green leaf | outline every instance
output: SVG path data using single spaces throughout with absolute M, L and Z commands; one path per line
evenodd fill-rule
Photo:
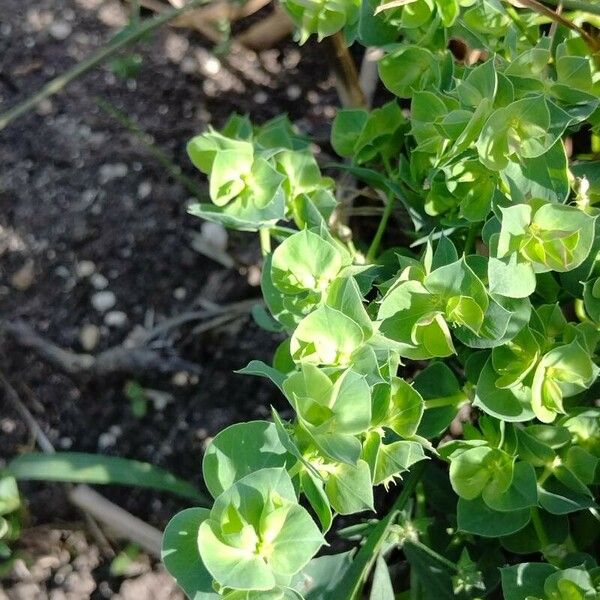
M 338 111 L 332 125 L 331 139 L 331 143 L 337 154 L 343 157 L 350 157 L 354 152 L 355 146 L 362 130 L 368 119 L 368 112 L 361 109 L 344 109 Z
M 547 104 L 542 96 L 534 96 L 516 101 L 506 107 L 496 109 L 490 116 L 484 126 L 476 144 L 480 159 L 490 170 L 501 170 L 507 167 L 512 156 L 516 154 L 519 158 L 533 158 L 544 154 L 556 141 L 562 135 L 562 130 L 555 133 L 550 133 L 550 114 Z
M 429 439 L 440 435 L 449 425 L 456 415 L 459 405 L 466 400 L 466 396 L 462 390 L 458 381 L 451 369 L 442 362 L 433 362 L 417 375 L 413 382 L 414 389 L 420 393 L 424 400 L 427 407 L 417 431 L 418 435 Z M 436 404 L 441 405 L 436 408 Z
M 497 87 L 497 76 L 493 60 L 489 60 L 484 63 L 477 66 L 468 72 L 467 76 L 461 81 L 456 90 L 461 103 L 470 107 L 476 108 L 484 101 L 489 98 L 494 98 Z
M 530 403 L 530 394 L 528 388 L 519 385 L 511 389 L 497 388 L 496 383 L 498 376 L 494 370 L 491 356 L 484 366 L 477 383 L 476 394 L 473 405 L 481 409 L 488 414 L 499 419 L 511 422 L 521 422 L 531 420 L 534 416 Z
M 509 187 L 511 199 L 514 204 L 525 202 L 531 198 L 539 198 L 556 203 L 562 203 L 567 199 L 570 190 L 567 159 L 565 149 L 561 140 L 557 140 L 549 150 L 540 156 L 533 158 L 524 158 L 518 162 L 510 162 L 500 174 Z
M 400 98 L 410 98 L 415 91 L 423 90 L 428 87 L 435 87 L 439 85 L 441 76 L 437 60 L 429 50 L 416 46 L 405 46 L 381 59 L 379 63 L 379 75 L 386 88 Z
M 321 528 L 324 533 L 330 529 L 333 519 L 332 511 L 326 494 L 324 488 L 323 482 L 309 471 L 303 470 L 300 475 L 302 490 L 311 505 L 321 524 Z
M 514 472 L 511 484 L 502 494 L 489 494 L 484 497 L 486 504 L 495 511 L 508 512 L 519 510 L 536 506 L 538 501 L 537 488 L 537 481 L 534 468 L 528 462 L 518 462 L 514 467 Z
M 221 431 L 211 441 L 204 455 L 202 466 L 204 481 L 209 491 L 215 498 L 243 477 L 255 471 L 265 468 L 274 468 L 279 467 L 290 468 L 296 459 L 288 453 L 280 441 L 274 424 L 263 421 L 252 421 L 232 425 Z
M 545 483 L 543 487 L 538 487 L 539 501 L 542 508 L 552 514 L 557 515 L 569 514 L 597 506 L 594 500 L 588 495 L 575 492 L 556 480 L 550 480 Z
M 395 597 L 388 568 L 384 559 L 379 553 L 376 562 L 373 579 L 369 600 L 394 600 Z
M 0 472 L 0 516 L 7 515 L 15 511 L 20 507 L 21 503 L 20 497 L 16 481 L 14 477 Z M 0 540 L 3 536 L 0 532 Z
M 269 468 L 253 472 L 236 482 L 216 499 L 208 519 L 199 526 L 198 542 L 201 558 L 208 570 L 220 586 L 244 590 L 270 590 L 278 583 L 287 584 L 293 575 L 302 569 L 322 545 L 324 540 L 316 525 L 306 510 L 297 503 L 296 492 L 287 472 L 283 469 Z
M 306 317 L 300 322 L 291 339 L 290 350 L 295 361 L 306 361 L 315 364 L 344 366 L 350 364 L 352 355 L 364 342 L 363 332 L 358 324 L 343 313 L 328 306 L 321 306 Z
M 193 138 L 187 143 L 187 152 L 193 164 L 201 171 L 206 174 L 211 173 L 216 156 L 223 152 L 234 152 L 236 155 L 244 157 L 244 164 L 252 164 L 253 149 L 252 144 L 248 142 L 228 137 L 210 129 L 208 132 Z
M 254 158 L 252 153 L 243 153 L 236 150 L 224 150 L 217 153 L 214 159 L 210 176 L 210 197 L 214 204 L 218 206 L 224 206 L 231 200 L 239 195 L 246 187 L 245 177 L 249 177 L 252 170 L 253 162 Z
M 425 600 L 450 600 L 454 598 L 452 587 L 451 575 L 447 568 L 438 561 L 432 559 L 432 557 L 421 549 L 420 545 L 412 544 L 408 539 L 403 548 L 410 565 L 411 571 L 415 574 L 420 586 L 421 592 Z
M 476 498 L 484 492 L 484 499 L 489 497 L 495 500 L 510 487 L 513 477 L 513 462 L 508 455 L 500 450 L 484 446 L 479 446 L 462 451 L 456 455 L 451 455 L 450 474 L 450 481 L 455 492 L 462 498 L 469 500 Z
M 503 512 L 495 511 L 488 507 L 482 498 L 471 499 L 459 498 L 457 509 L 458 528 L 463 532 L 491 538 L 506 536 L 516 532 L 526 526 L 530 519 L 530 509 Z
M 273 283 L 277 289 L 286 294 L 298 294 L 308 291 L 316 291 L 320 292 L 326 289 L 331 281 L 337 276 L 342 266 L 342 257 L 334 246 L 317 234 L 306 229 L 289 237 L 277 247 L 273 254 L 271 265 L 271 275 Z
M 372 336 L 373 330 L 373 325 L 369 316 L 364 306 L 362 297 L 357 282 L 353 277 L 346 276 L 342 276 L 333 280 L 327 291 L 326 300 L 327 305 L 340 311 L 350 318 L 360 326 L 366 339 Z
M 298 590 L 303 595 L 306 600 L 330 600 L 333 596 L 334 591 L 344 576 L 351 563 L 351 552 L 345 552 L 338 554 L 321 556 L 314 559 L 297 575 L 294 578 L 293 582 L 294 588 Z
M 512 566 L 501 568 L 502 586 L 503 593 L 506 600 L 526 600 L 532 597 L 545 597 L 544 583 L 547 578 L 558 570 L 555 567 L 546 563 L 523 563 Z
M 512 298 L 526 298 L 534 293 L 536 286 L 536 278 L 535 273 L 530 263 L 526 262 L 519 262 L 517 254 L 515 253 L 507 257 L 499 259 L 491 256 L 488 263 L 488 273 L 490 293 Z
M 368 464 L 360 459 L 356 465 L 339 464 L 326 480 L 325 490 L 334 510 L 340 514 L 351 514 L 368 510 L 373 510 L 373 494 L 370 470 Z
M 257 360 L 252 360 L 247 366 L 237 371 L 238 374 L 251 375 L 263 377 L 270 379 L 282 392 L 283 390 L 283 383 L 287 375 L 261 361 Z
M 424 403 L 420 394 L 409 384 L 402 378 L 392 377 L 388 409 L 384 420 L 381 424 L 389 428 L 398 435 L 405 438 L 409 438 L 415 435 L 424 411 Z
M 143 462 L 117 457 L 75 452 L 58 452 L 53 454 L 29 453 L 17 457 L 8 463 L 8 471 L 18 480 L 55 481 L 78 483 L 115 485 L 128 485 L 166 491 L 208 506 L 210 501 L 191 484 L 176 477 L 161 468 Z
M 381 443 L 376 457 L 375 472 L 373 479 L 373 485 L 383 484 L 387 486 L 389 482 L 403 473 L 409 470 L 412 465 L 427 458 L 424 453 L 423 446 L 417 442 L 403 440 L 390 443 Z
M 189 598 L 196 600 L 216 600 L 219 596 L 212 587 L 213 579 L 201 560 L 197 541 L 199 526 L 208 518 L 210 511 L 204 508 L 191 508 L 182 511 L 175 515 L 168 523 L 164 533 L 161 552 L 161 559 L 166 568 Z

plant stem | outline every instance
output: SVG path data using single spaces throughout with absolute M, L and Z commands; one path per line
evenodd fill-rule
M 590 320 L 587 315 L 585 310 L 585 306 L 583 300 L 579 299 L 575 299 L 574 304 L 574 311 L 578 319 L 582 322 L 589 322 Z
M 180 8 L 167 11 L 155 17 L 143 20 L 139 25 L 126 34 L 115 39 L 91 56 L 77 64 L 71 69 L 48 82 L 37 92 L 12 108 L 0 115 L 0 131 L 4 129 L 7 125 L 36 107 L 39 103 L 57 93 L 83 74 L 104 62 L 119 50 L 133 44 L 155 29 L 174 19 L 185 12 L 208 2 L 210 0 L 190 0 Z
M 424 405 L 425 409 L 430 409 L 443 407 L 450 406 L 455 406 L 457 407 L 461 404 L 465 403 L 468 399 L 467 395 L 461 391 L 457 393 L 450 396 L 445 397 L 426 400 L 424 401 Z
M 390 217 L 393 211 L 395 203 L 395 196 L 389 195 L 377 230 L 367 253 L 366 258 L 367 262 L 373 262 L 378 254 L 379 247 Z
M 337 32 L 324 40 L 330 64 L 336 79 L 336 86 L 342 106 L 350 108 L 367 108 L 367 103 L 363 91 L 360 85 L 358 73 L 353 59 L 350 53 L 345 39 L 341 32 Z
M 537 507 L 532 507 L 531 512 L 531 520 L 535 530 L 537 536 L 539 540 L 541 545 L 542 553 L 544 553 L 545 548 L 547 548 L 550 544 L 548 537 L 541 519 L 539 511 Z
M 544 3 L 554 6 L 562 5 L 565 10 L 577 10 L 591 14 L 600 15 L 600 4 L 593 5 L 591 0 L 543 0 Z
M 527 38 L 529 42 L 536 46 L 537 42 L 537 36 L 532 35 L 514 8 L 514 7 L 510 5 L 506 7 L 506 11 L 509 16 L 513 22 L 521 32 Z
M 411 545 L 416 548 L 425 553 L 434 560 L 443 565 L 448 569 L 455 572 L 459 572 L 459 567 L 453 562 L 443 556 L 428 546 L 417 540 L 410 539 L 405 541 L 405 545 Z
M 600 42 L 583 28 L 549 8 L 537 0 L 504 0 L 509 4 L 527 8 L 536 12 L 578 33 L 586 43 L 594 55 L 600 52 Z
M 470 254 L 475 246 L 475 242 L 477 237 L 477 229 L 475 226 L 471 226 L 468 230 L 464 248 L 464 254 L 466 255 Z
M 259 230 L 260 240 L 261 252 L 264 257 L 268 255 L 271 251 L 271 243 L 270 232 L 269 228 L 262 228 Z
M 398 514 L 404 507 L 414 492 L 427 466 L 427 461 L 421 461 L 412 468 L 409 475 L 405 481 L 403 489 L 385 518 L 380 521 L 371 532 L 363 545 L 359 550 L 340 583 L 336 588 L 334 597 L 346 600 L 358 600 L 365 581 L 385 541 L 390 527 L 394 522 Z

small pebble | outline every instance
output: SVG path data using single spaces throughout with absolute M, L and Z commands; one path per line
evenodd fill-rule
M 60 265 L 55 268 L 55 274 L 63 279 L 68 279 L 71 277 L 71 273 L 67 267 L 63 265 Z
M 8 434 L 10 434 L 14 432 L 16 428 L 16 423 L 13 419 L 7 418 L 5 418 L 0 421 L 0 429 L 3 433 Z
M 265 92 L 261 90 L 256 93 L 253 98 L 254 102 L 258 104 L 264 104 L 268 101 L 268 96 Z
M 22 267 L 15 273 L 13 275 L 10 280 L 12 287 L 20 291 L 24 291 L 30 288 L 34 281 L 35 277 L 35 268 L 33 259 L 28 259 Z
M 99 312 L 103 313 L 109 310 L 115 306 L 116 302 L 116 297 L 114 293 L 110 291 L 104 291 L 96 292 L 91 298 L 91 302 L 93 307 Z
M 61 449 L 67 450 L 71 448 L 73 444 L 73 439 L 68 437 L 64 437 L 59 439 L 59 445 Z
M 72 27 L 68 22 L 64 21 L 56 21 L 49 27 L 49 32 L 52 37 L 58 40 L 65 40 L 70 35 L 72 31 Z
M 207 74 L 211 75 L 215 75 L 220 72 L 221 67 L 221 63 L 216 57 L 212 56 L 208 56 L 204 62 L 203 67 Z
M 110 447 L 115 445 L 116 441 L 116 436 L 111 433 L 107 432 L 101 434 L 98 438 L 98 448 L 101 450 L 106 449 Z
M 76 269 L 76 273 L 79 278 L 86 278 L 91 276 L 95 271 L 96 267 L 94 261 L 84 260 L 77 263 Z
M 150 181 L 145 180 L 141 182 L 138 186 L 137 193 L 139 199 L 145 199 L 151 194 L 152 190 L 152 185 Z
M 100 273 L 94 273 L 90 278 L 90 282 L 94 289 L 99 290 L 103 290 L 107 288 L 109 284 L 108 279 Z
M 186 288 L 182 287 L 178 287 L 174 289 L 173 294 L 173 295 L 176 300 L 180 300 L 180 301 L 185 299 L 187 295 L 187 291 Z
M 123 431 L 121 426 L 116 424 L 111 426 L 109 429 L 109 432 L 116 437 L 118 437 L 122 435 Z
M 54 106 L 52 102 L 48 99 L 44 99 L 37 105 L 36 110 L 37 114 L 41 116 L 47 116 L 51 114 L 54 110 Z
M 188 385 L 189 381 L 189 375 L 186 371 L 181 371 L 174 374 L 172 378 L 172 383 L 177 386 L 182 387 Z
M 180 64 L 180 70 L 185 74 L 192 74 L 196 72 L 198 68 L 197 61 L 192 57 L 187 56 L 183 58 Z
M 301 88 L 297 85 L 290 85 L 286 90 L 286 94 L 289 100 L 296 100 L 301 96 L 302 92 Z
M 204 241 L 213 247 L 223 251 L 226 250 L 228 243 L 228 234 L 226 229 L 220 224 L 207 221 L 204 221 L 201 226 L 201 234 L 204 239 Z
M 93 351 L 97 346 L 100 340 L 101 336 L 99 328 L 95 325 L 91 324 L 87 324 L 82 327 L 79 336 L 79 340 L 83 349 L 87 352 Z
M 122 328 L 127 324 L 128 318 L 127 314 L 125 312 L 116 310 L 118 311 L 111 311 L 107 313 L 104 318 L 104 323 L 109 327 L 118 328 Z
M 99 176 L 101 184 L 105 184 L 115 179 L 122 178 L 126 176 L 128 172 L 128 168 L 126 164 L 122 163 L 116 163 L 112 164 L 105 164 L 100 167 L 99 172 Z

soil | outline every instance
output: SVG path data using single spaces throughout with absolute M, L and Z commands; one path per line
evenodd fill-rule
M 91 72 L 0 133 L 0 319 L 23 319 L 45 338 L 65 348 L 83 353 L 82 330 L 94 354 L 120 343 L 142 328 L 197 307 L 199 299 L 221 305 L 261 295 L 258 283 L 260 252 L 255 235 L 230 233 L 227 250 L 238 266 L 230 269 L 194 250 L 192 243 L 201 233 L 202 222 L 186 214 L 190 192 L 170 175 L 140 139 L 98 105 L 97 97 L 109 102 L 133 120 L 178 165 L 205 190 L 205 184 L 185 156 L 185 141 L 211 124 L 219 128 L 231 112 L 249 113 L 258 124 L 284 111 L 305 131 L 322 136 L 335 111 L 337 96 L 320 47 L 310 43 L 300 49 L 289 39 L 271 50 L 234 57 L 232 67 L 214 57 L 207 41 L 194 32 L 164 28 L 134 50 L 143 59 L 135 78 L 121 79 L 106 65 Z M 149 373 L 135 380 L 149 391 L 145 414 L 139 414 L 124 391 L 128 376 L 86 380 L 67 375 L 19 346 L 7 335 L 0 337 L 0 368 L 56 449 L 102 453 L 149 461 L 201 486 L 201 460 L 206 441 L 223 427 L 240 420 L 266 417 L 270 404 L 286 409 L 268 382 L 232 373 L 253 358 L 269 360 L 280 338 L 262 331 L 246 316 L 223 327 L 194 335 L 192 324 L 178 329 L 160 341 L 172 352 L 196 367 L 169 375 Z M 172 599 L 181 597 L 166 574 L 146 556 L 135 562 L 139 568 L 126 576 L 110 574 L 110 561 L 66 499 L 60 485 L 23 484 L 21 489 L 28 506 L 24 532 L 16 549 L 22 555 L 0 586 L 0 598 L 20 599 L 141 598 Z M 100 47 L 127 23 L 126 8 L 115 0 L 2 0 L 0 19 L 0 113 Z M 186 503 L 163 493 L 107 486 L 99 491 L 124 508 L 160 529 Z M 0 463 L 34 447 L 29 430 L 0 394 Z M 96 309 L 91 299 L 100 291 L 115 294 L 112 318 Z M 110 540 L 117 553 L 124 546 Z

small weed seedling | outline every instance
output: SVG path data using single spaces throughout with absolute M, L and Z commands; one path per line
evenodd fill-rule
M 374 110 L 340 109 L 333 123 L 331 146 L 345 162 L 329 167 L 343 169 L 381 198 L 385 208 L 372 241 L 351 240 L 342 224 L 345 206 L 333 179 L 322 174 L 310 144 L 283 116 L 257 127 L 235 114 L 221 131 L 209 130 L 188 142 L 190 160 L 209 178 L 210 203 L 193 206 L 193 214 L 238 230 L 259 231 L 265 258 L 261 285 L 267 310 L 254 312 L 260 325 L 288 334 L 269 365 L 253 360 L 241 373 L 270 378 L 296 415 L 287 422 L 273 409 L 272 420 L 235 424 L 216 435 L 202 461 L 205 485 L 215 500 L 211 508 L 191 508 L 176 515 L 164 532 L 164 564 L 192 600 L 312 600 L 497 598 L 590 600 L 600 598 L 598 487 L 600 444 L 596 346 L 600 338 L 600 237 L 595 204 L 600 200 L 600 162 L 590 160 L 600 132 L 599 7 L 595 1 L 562 0 L 560 16 L 550 8 L 557 2 L 482 0 L 283 0 L 299 29 L 300 41 L 343 33 L 347 41 L 380 48 L 379 75 L 392 100 Z M 574 135 L 592 145 L 575 162 L 568 159 L 564 139 Z M 356 542 L 356 551 L 333 554 L 327 545 L 341 536 Z M 330 533 L 335 515 L 357 515 L 349 528 Z

